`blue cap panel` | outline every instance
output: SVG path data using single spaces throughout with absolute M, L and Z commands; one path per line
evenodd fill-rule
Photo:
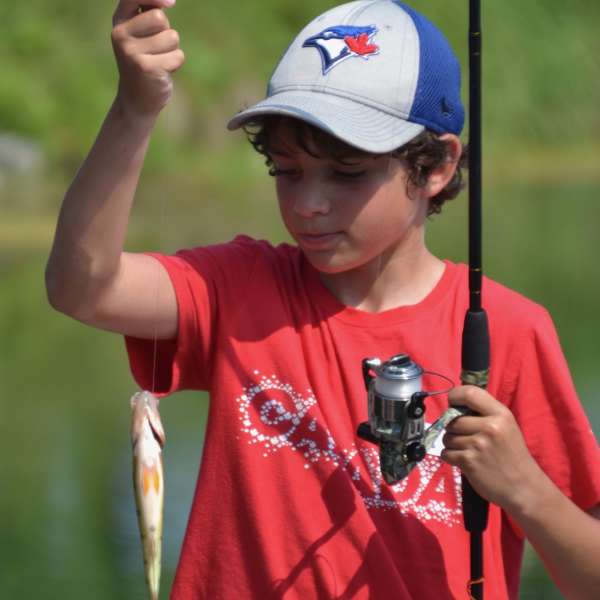
M 411 17 L 415 25 L 420 41 L 420 55 L 419 76 L 413 104 L 409 118 L 410 121 L 418 123 L 437 133 L 449 133 L 460 134 L 463 128 L 465 116 L 460 94 L 461 80 L 460 65 L 454 53 L 442 33 L 429 21 L 413 9 L 402 2 L 396 1 Z

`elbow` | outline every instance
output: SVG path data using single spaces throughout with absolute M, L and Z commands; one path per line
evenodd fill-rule
M 45 284 L 47 300 L 51 307 L 57 311 L 70 316 L 74 316 L 76 305 L 73 294 L 69 294 L 69 285 L 65 278 L 60 276 L 60 271 L 54 267 L 49 261 L 45 271 Z
M 51 307 L 57 311 L 80 322 L 94 326 L 101 327 L 106 318 L 106 298 L 110 293 L 114 278 L 102 276 L 93 269 L 85 270 L 79 270 L 74 273 L 49 260 L 45 272 L 45 284 L 47 299 Z
M 59 285 L 50 261 L 47 262 L 45 270 L 44 277 L 47 300 L 51 307 L 60 312 L 62 312 L 60 308 L 60 285 Z
M 84 323 L 97 326 L 105 319 L 106 298 L 111 296 L 111 292 L 119 275 L 120 261 L 99 259 L 87 252 L 80 251 L 60 252 L 53 249 L 47 262 L 45 270 L 45 284 L 47 299 L 51 307 L 57 311 Z
M 45 284 L 47 300 L 51 307 L 55 310 L 77 320 L 85 322 L 89 320 L 95 309 L 89 299 L 94 295 L 90 293 L 90 285 L 83 280 L 74 280 L 68 277 L 66 273 L 60 269 L 55 267 L 49 261 L 45 271 Z

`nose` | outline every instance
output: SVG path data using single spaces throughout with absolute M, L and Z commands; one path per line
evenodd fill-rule
M 302 182 L 295 186 L 293 192 L 290 190 L 290 199 L 292 207 L 295 213 L 304 218 L 308 218 L 317 215 L 325 215 L 329 213 L 331 209 L 330 195 L 331 191 L 327 189 L 327 185 L 317 179 L 303 178 Z

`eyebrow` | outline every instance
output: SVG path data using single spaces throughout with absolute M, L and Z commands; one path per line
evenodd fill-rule
M 338 157 L 334 156 L 321 157 L 334 162 L 348 166 L 355 166 L 361 163 L 368 158 L 377 158 L 373 157 L 360 155 L 347 155 Z M 275 157 L 292 158 L 297 154 L 275 147 L 268 150 L 268 155 Z

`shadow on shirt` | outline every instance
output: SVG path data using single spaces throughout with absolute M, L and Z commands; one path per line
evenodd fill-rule
M 447 584 L 443 557 L 440 545 L 436 538 L 414 516 L 402 516 L 396 511 L 385 511 L 385 513 L 396 513 L 396 531 L 389 531 L 391 520 L 385 515 L 382 519 L 380 511 L 369 511 L 375 530 L 364 549 L 362 563 L 342 590 L 334 568 L 327 556 L 327 543 L 340 533 L 355 512 L 356 490 L 349 481 L 347 472 L 338 467 L 325 483 L 321 495 L 333 525 L 307 547 L 301 560 L 292 568 L 287 577 L 277 581 L 268 597 L 269 600 L 283 600 L 291 589 L 298 596 L 300 589 L 311 588 L 310 600 L 350 600 L 362 591 L 362 598 L 389 600 L 424 598 L 424 589 L 430 589 L 430 596 L 440 600 L 454 598 Z M 409 545 L 402 543 L 407 539 L 419 539 L 419 555 L 426 557 L 428 565 L 425 572 L 414 572 L 414 559 L 403 565 L 404 554 L 411 551 Z M 340 563 L 340 556 L 335 562 Z

